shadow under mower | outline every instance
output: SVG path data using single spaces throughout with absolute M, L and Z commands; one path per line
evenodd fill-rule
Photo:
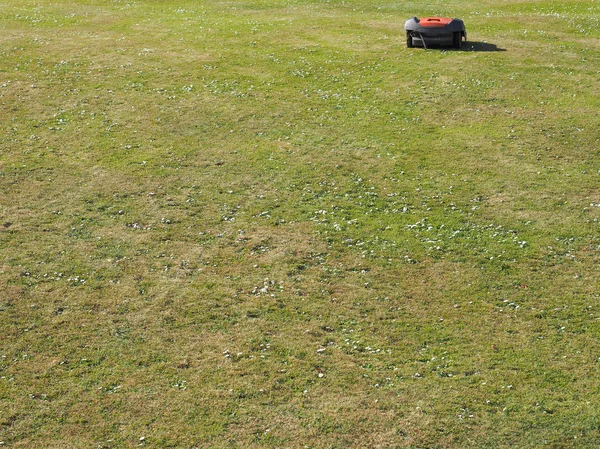
M 414 17 L 406 21 L 405 26 L 408 48 L 418 47 L 422 47 L 426 49 L 430 46 L 441 47 L 445 46 L 460 49 L 464 40 L 466 41 L 467 35 L 464 23 L 461 19 L 454 18 L 434 17 L 420 18 Z

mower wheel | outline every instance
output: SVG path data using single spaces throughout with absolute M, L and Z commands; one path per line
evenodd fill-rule
M 460 49 L 462 45 L 462 33 L 460 32 L 455 32 L 453 35 L 453 47 L 456 49 Z
M 407 38 L 407 48 L 413 48 L 414 46 L 412 37 L 410 32 L 409 30 L 406 34 Z

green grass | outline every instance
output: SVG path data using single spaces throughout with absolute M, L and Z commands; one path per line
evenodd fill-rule
M 412 448 L 597 447 L 600 440 L 599 350 L 600 172 L 599 10 L 595 1 L 545 1 L 382 3 L 370 0 L 324 1 L 4 1 L 0 14 L 0 443 L 13 448 L 398 447 Z M 469 40 L 463 51 L 406 49 L 403 24 L 408 17 L 437 14 L 465 19 Z

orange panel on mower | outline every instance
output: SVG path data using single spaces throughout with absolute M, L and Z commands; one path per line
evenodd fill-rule
M 445 26 L 450 23 L 453 19 L 452 18 L 434 17 L 426 17 L 428 18 L 424 18 L 420 19 L 420 25 L 424 27 L 441 27 Z

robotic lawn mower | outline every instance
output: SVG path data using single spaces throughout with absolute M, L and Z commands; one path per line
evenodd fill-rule
M 407 38 L 407 47 L 411 48 L 418 46 L 427 49 L 428 46 L 450 46 L 457 49 L 461 49 L 463 38 L 466 42 L 467 35 L 465 26 L 463 21 L 455 18 L 429 17 L 420 19 L 414 17 L 406 21 L 405 27 Z

